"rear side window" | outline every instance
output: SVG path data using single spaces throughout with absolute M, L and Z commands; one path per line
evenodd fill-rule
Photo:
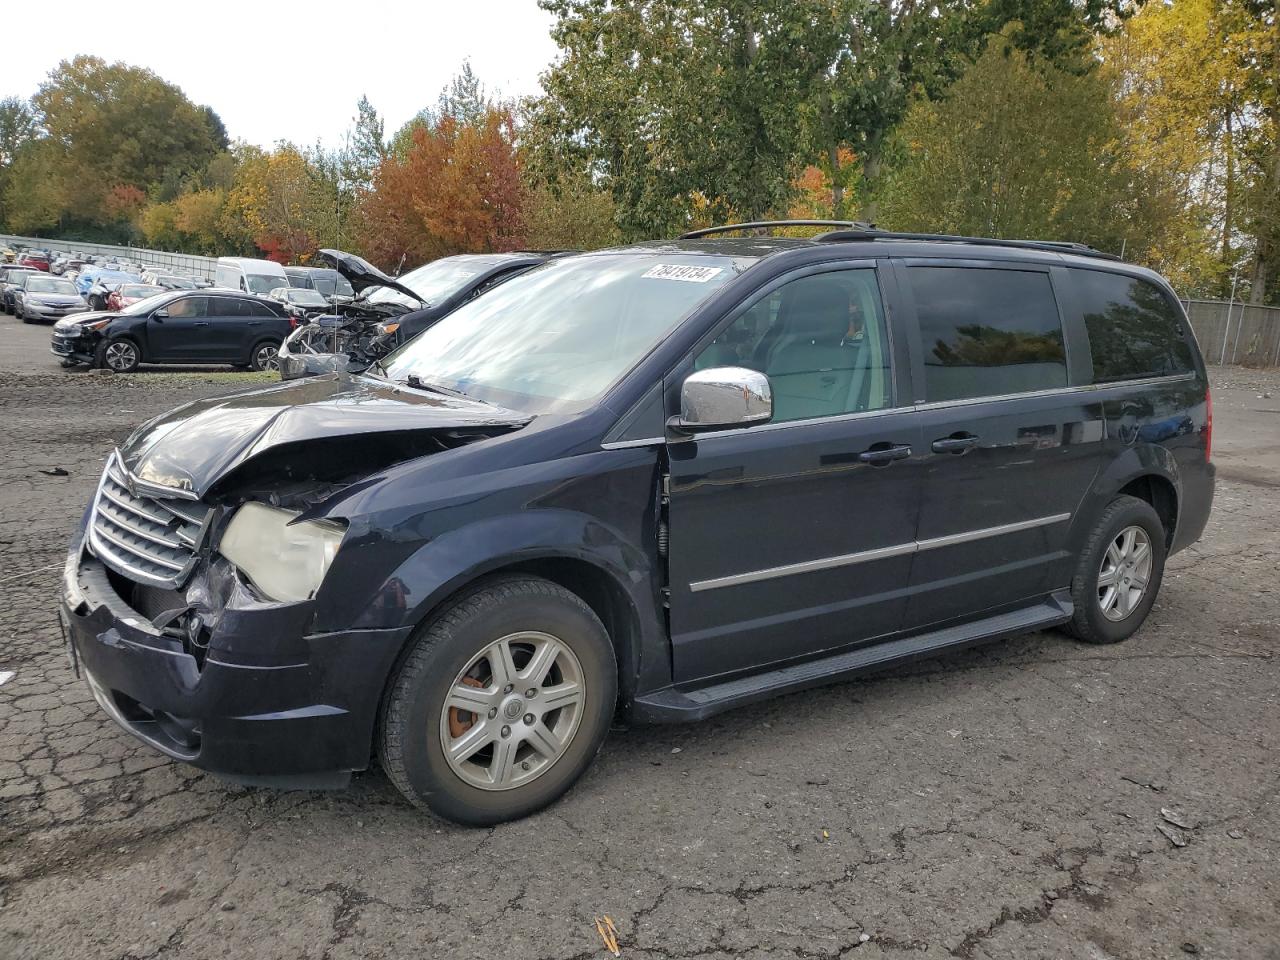
M 1101 383 L 1185 373 L 1193 370 L 1192 353 L 1184 332 L 1180 315 L 1160 289 L 1148 281 L 1100 271 L 1072 269 L 1070 274 L 1075 283 L 1089 339 L 1094 373 L 1093 382 Z
M 1017 270 L 927 266 L 907 268 L 919 320 L 925 375 L 925 400 L 932 402 L 1008 394 L 1065 387 L 1068 381 L 1062 324 L 1047 273 Z

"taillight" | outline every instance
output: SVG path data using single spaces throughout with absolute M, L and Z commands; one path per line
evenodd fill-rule
M 1206 409 L 1206 424 L 1204 432 L 1205 436 L 1205 459 L 1208 463 L 1211 459 L 1212 443 L 1213 421 L 1211 391 L 1207 386 L 1205 399 Z

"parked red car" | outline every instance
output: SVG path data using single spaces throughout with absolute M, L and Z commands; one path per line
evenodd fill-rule
M 45 272 L 49 272 L 50 268 L 50 259 L 48 254 L 41 252 L 28 250 L 23 253 L 18 261 L 18 265 Z
M 108 295 L 106 303 L 107 309 L 111 311 L 119 311 L 132 304 L 157 294 L 167 292 L 163 287 L 154 285 L 125 283 L 117 287 Z

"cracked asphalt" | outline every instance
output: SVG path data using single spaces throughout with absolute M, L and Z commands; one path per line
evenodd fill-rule
M 1127 644 L 1093 649 L 1050 631 L 752 707 L 694 726 L 614 731 L 592 771 L 561 803 L 528 820 L 485 831 L 445 825 L 411 809 L 375 769 L 341 793 L 286 793 L 236 787 L 162 758 L 112 725 L 69 673 L 53 614 L 64 544 L 110 451 L 140 420 L 188 399 L 236 388 L 237 379 L 200 373 L 129 377 L 61 373 L 42 350 L 48 332 L 1 319 L 0 332 L 23 362 L 0 383 L 0 669 L 15 675 L 0 687 L 0 958 L 462 958 L 604 958 L 593 918 L 612 916 L 625 958 L 1162 958 L 1174 956 L 1280 959 L 1280 662 L 1275 654 L 1280 622 L 1280 373 L 1214 370 L 1218 501 L 1204 541 L 1170 562 L 1162 594 L 1145 628 Z

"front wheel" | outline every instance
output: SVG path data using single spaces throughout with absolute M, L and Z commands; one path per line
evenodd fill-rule
M 125 338 L 102 340 L 97 349 L 97 366 L 108 369 L 116 373 L 130 373 L 136 370 L 141 361 L 140 351 L 136 344 Z
M 1079 640 L 1100 644 L 1122 642 L 1139 629 L 1154 604 L 1162 579 L 1166 554 L 1166 533 L 1160 517 L 1148 502 L 1131 496 L 1118 496 L 1104 510 L 1079 557 L 1072 583 L 1073 617 L 1068 628 Z
M 542 578 L 519 576 L 491 581 L 453 602 L 422 629 L 399 667 L 383 705 L 379 750 L 383 767 L 399 791 L 415 805 L 462 824 L 488 825 L 521 817 L 545 807 L 566 792 L 591 763 L 607 733 L 616 698 L 616 664 L 608 634 L 592 610 L 578 596 Z

